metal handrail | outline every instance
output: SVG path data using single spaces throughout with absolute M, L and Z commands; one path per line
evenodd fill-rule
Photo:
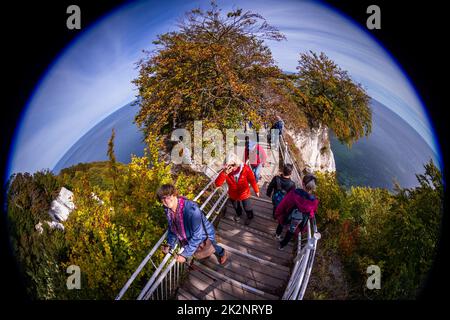
M 307 230 L 307 239 L 306 243 L 302 248 L 301 241 L 301 232 L 299 232 L 298 239 L 297 253 L 294 259 L 294 264 L 289 281 L 282 298 L 284 300 L 299 300 L 303 299 L 309 280 L 317 246 L 317 242 L 321 235 L 318 232 L 315 218 L 312 219 L 308 220 L 306 228 Z M 280 146 L 283 163 L 291 163 L 293 166 L 293 172 L 292 179 L 296 184 L 298 186 L 303 186 L 301 175 L 286 143 L 282 135 L 280 135 Z M 311 225 L 310 220 L 312 221 L 312 231 L 311 229 Z
M 302 178 L 300 172 L 299 172 L 295 161 L 294 161 L 287 144 L 282 135 L 280 135 L 280 146 L 282 150 L 281 154 L 283 159 L 283 164 L 289 163 L 293 165 L 293 174 L 294 172 L 292 179 L 296 184 L 298 186 L 303 186 L 302 182 Z

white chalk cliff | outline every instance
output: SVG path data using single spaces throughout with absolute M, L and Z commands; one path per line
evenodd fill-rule
M 335 172 L 336 170 L 334 156 L 331 149 L 328 128 L 321 125 L 318 129 L 306 129 L 295 132 L 291 130 L 287 130 L 287 133 L 293 138 L 295 145 L 299 150 L 302 158 L 301 160 L 304 164 L 304 168 L 300 168 L 301 170 L 305 169 L 310 172 L 320 171 L 321 172 Z
M 62 223 L 67 219 L 70 214 L 75 208 L 73 201 L 73 193 L 69 190 L 63 187 L 62 187 L 56 199 L 52 201 L 50 209 L 48 213 L 52 221 L 44 221 L 52 229 L 57 229 L 64 230 L 64 226 Z M 43 231 L 43 226 L 42 222 L 37 223 L 34 228 L 40 233 L 44 232 Z
M 285 133 L 289 135 L 293 140 L 295 145 L 300 153 L 301 159 L 298 159 L 302 165 L 299 169 L 308 171 L 309 172 L 336 172 L 334 155 L 331 149 L 329 135 L 329 129 L 323 125 L 318 128 L 314 129 L 293 130 L 285 130 Z M 197 163 L 191 159 L 192 155 L 191 150 L 187 150 L 189 151 L 183 158 L 183 163 L 195 171 L 201 172 L 205 173 L 208 177 L 214 176 L 223 166 L 223 161 L 213 161 L 207 165 Z M 165 161 L 170 162 L 171 153 L 164 153 L 162 155 Z M 288 146 L 292 149 L 295 146 Z M 188 157 L 190 161 L 185 161 Z M 294 156 L 297 152 L 293 152 Z
M 63 187 L 62 187 L 58 196 L 51 204 L 51 207 L 49 211 L 49 215 L 51 216 L 53 221 L 58 222 L 62 222 L 66 220 L 75 207 L 73 200 L 73 193 L 69 190 Z

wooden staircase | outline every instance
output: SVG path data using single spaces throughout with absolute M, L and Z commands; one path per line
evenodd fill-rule
M 266 195 L 266 188 L 273 176 L 278 173 L 278 168 L 274 158 L 275 154 L 269 149 L 268 156 L 268 165 L 262 169 L 262 178 L 259 182 L 260 190 L 260 199 L 252 195 L 252 204 L 254 212 L 254 217 L 248 226 L 245 225 L 245 211 L 238 222 L 234 222 L 235 211 L 229 202 L 226 206 L 225 211 L 216 228 L 216 239 L 228 253 L 228 262 L 223 266 L 218 264 L 217 259 L 214 255 L 201 261 L 195 260 L 189 269 L 187 277 L 177 290 L 176 298 L 180 300 L 258 300 L 265 299 L 276 300 L 281 298 L 289 280 L 294 251 L 294 247 L 291 243 L 282 251 L 278 250 L 278 241 L 274 236 L 277 224 L 272 215 L 272 202 Z

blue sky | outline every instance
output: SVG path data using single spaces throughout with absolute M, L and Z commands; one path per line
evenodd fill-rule
M 136 90 L 131 82 L 137 75 L 136 62 L 143 57 L 142 49 L 152 49 L 156 35 L 177 29 L 176 24 L 187 10 L 200 6 L 207 7 L 210 1 L 136 1 L 112 12 L 92 27 L 81 32 L 79 37 L 63 51 L 41 80 L 29 102 L 16 136 L 15 147 L 11 158 L 10 172 L 32 172 L 46 168 L 52 169 L 74 143 L 100 121 L 135 98 Z M 287 41 L 268 43 L 277 64 L 285 71 L 296 71 L 299 52 L 313 51 L 318 52 L 323 51 L 367 90 L 368 94 L 398 114 L 418 132 L 436 153 L 438 149 L 429 123 L 420 100 L 410 82 L 387 52 L 366 32 L 330 8 L 313 1 L 240 0 L 236 1 L 218 1 L 223 10 L 239 7 L 262 14 L 268 21 L 286 35 Z

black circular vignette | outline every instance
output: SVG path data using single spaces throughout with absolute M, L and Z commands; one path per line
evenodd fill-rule
M 3 179 L 14 133 L 24 107 L 29 100 L 36 86 L 54 60 L 71 41 L 84 29 L 115 8 L 128 2 L 112 0 L 102 0 L 84 1 L 35 1 L 17 2 L 4 7 L 5 13 L 1 20 L 4 43 L 6 47 L 3 51 L 6 71 L 3 83 L 6 101 L 1 110 L 2 113 L 0 127 L 1 132 L 2 174 Z M 365 11 L 369 5 L 376 4 L 381 8 L 381 30 L 368 30 L 390 53 L 399 63 L 416 88 L 429 114 L 436 132 L 444 163 L 448 160 L 448 128 L 445 124 L 446 114 L 444 106 L 445 96 L 448 92 L 444 79 L 447 74 L 446 52 L 443 48 L 445 29 L 445 11 L 437 1 L 429 2 L 425 5 L 407 1 L 370 1 L 326 0 L 325 3 L 349 16 L 364 28 L 368 15 Z M 448 265 L 444 265 L 446 253 L 448 249 L 448 219 L 444 213 L 442 240 L 434 266 L 426 285 L 419 298 L 429 300 L 442 300 L 441 291 L 445 289 L 447 280 L 444 273 Z M 26 296 L 21 284 L 14 258 L 9 254 L 8 239 L 4 212 L 2 212 L 1 231 L 2 243 L 1 258 L 7 289 L 2 292 L 8 300 L 26 300 Z M 66 8 L 73 3 L 79 5 L 82 11 L 82 27 L 80 31 L 66 29 Z M 2 181 L 1 204 L 4 211 L 4 186 Z M 444 174 L 447 179 L 447 172 L 444 165 Z

